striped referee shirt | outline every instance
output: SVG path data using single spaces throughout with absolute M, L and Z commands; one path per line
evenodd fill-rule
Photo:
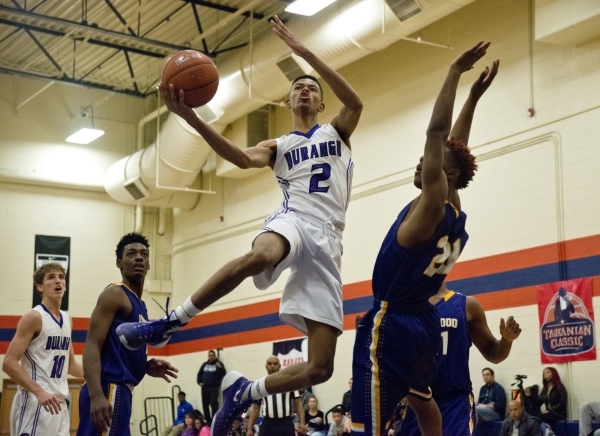
M 302 397 L 298 391 L 274 394 L 265 397 L 262 406 L 262 414 L 264 418 L 272 418 L 270 419 L 285 418 L 291 416 L 294 410 L 293 408 L 294 400 Z

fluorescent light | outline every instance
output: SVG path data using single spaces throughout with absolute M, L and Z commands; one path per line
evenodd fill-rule
M 87 144 L 102 136 L 105 132 L 103 130 L 86 128 L 83 128 L 73 134 L 66 139 L 67 142 L 81 144 Z
M 285 9 L 285 11 L 291 13 L 307 16 L 311 16 L 328 6 L 336 0 L 297 0 Z

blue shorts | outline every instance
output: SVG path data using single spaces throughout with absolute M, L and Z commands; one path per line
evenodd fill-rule
M 472 393 L 463 393 L 451 396 L 446 396 L 441 399 L 437 398 L 436 401 L 441 413 L 442 419 L 442 436 L 474 436 L 475 418 L 475 413 L 474 398 Z M 402 424 L 400 436 L 420 436 L 418 425 L 414 412 L 408 407 Z
M 90 407 L 91 403 L 89 394 L 88 385 L 84 384 L 80 392 L 79 405 L 79 414 L 80 420 L 77 432 L 77 436 L 130 436 L 130 420 L 132 412 L 132 391 L 127 385 L 121 384 L 114 384 L 103 382 L 102 387 L 105 396 L 113 408 L 113 412 L 111 425 L 108 431 L 103 433 L 100 429 L 93 424 L 90 419 Z
M 431 397 L 429 385 L 436 368 L 436 355 L 441 345 L 440 324 L 438 312 L 434 307 L 428 304 L 423 306 L 418 312 L 411 312 L 391 307 L 387 302 L 376 301 L 374 307 L 363 318 L 357 330 L 353 358 L 353 380 L 351 412 L 352 416 L 352 435 L 380 435 L 389 423 L 399 401 L 409 393 L 428 401 Z

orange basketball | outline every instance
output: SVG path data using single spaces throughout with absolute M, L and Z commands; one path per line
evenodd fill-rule
M 163 68 L 162 75 L 162 83 L 168 88 L 172 83 L 177 93 L 180 89 L 184 91 L 184 100 L 185 104 L 193 108 L 204 105 L 210 101 L 214 96 L 218 88 L 219 80 L 217 69 L 215 65 L 211 59 L 203 53 L 193 50 L 183 50 L 168 58 Z

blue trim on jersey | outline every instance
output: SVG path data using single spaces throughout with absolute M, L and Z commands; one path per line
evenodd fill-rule
M 23 390 L 25 396 L 25 400 L 23 402 L 19 418 L 19 425 L 17 430 L 18 434 L 21 434 L 21 430 L 23 422 L 23 417 L 25 413 L 30 397 L 30 395 L 29 391 Z
M 31 364 L 31 368 L 32 372 L 31 377 L 33 381 L 37 381 L 36 376 L 37 378 L 37 369 L 35 360 L 32 358 L 28 352 L 29 351 L 25 351 L 24 354 Z
M 284 200 L 282 203 L 282 207 L 284 211 L 285 212 L 289 211 L 289 200 L 290 198 L 289 191 L 285 190 L 282 189 L 284 198 Z M 289 188 L 290 184 L 289 181 L 279 176 L 275 176 L 279 184 Z M 279 213 L 275 215 L 276 217 Z
M 38 404 L 37 408 L 36 409 L 34 421 L 32 427 L 32 431 L 31 435 L 35 435 L 40 415 L 41 409 L 41 404 Z
M 305 137 L 305 138 L 310 139 L 316 130 L 318 130 L 321 126 L 318 124 L 317 124 L 311 128 L 307 133 L 305 133 L 298 131 L 293 131 L 289 133 L 292 134 Z
M 52 313 L 48 310 L 44 304 L 40 303 L 40 305 L 52 318 L 62 329 L 63 325 L 63 319 L 62 312 L 59 312 L 60 317 L 60 321 L 56 320 L 56 319 Z
M 348 163 L 348 166 L 346 172 L 346 187 L 347 191 L 346 196 L 347 197 L 345 206 L 345 210 L 347 210 L 349 203 L 350 199 L 351 185 L 352 181 L 350 175 L 353 170 L 354 164 L 351 158 Z

